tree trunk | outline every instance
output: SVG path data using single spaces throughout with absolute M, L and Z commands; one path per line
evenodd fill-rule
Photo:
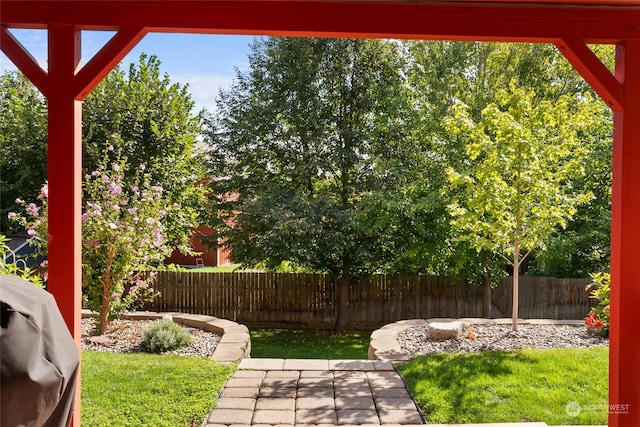
M 107 325 L 109 318 L 110 309 L 111 295 L 113 288 L 113 283 L 109 276 L 102 278 L 101 303 L 98 330 L 100 336 L 105 334 Z M 110 270 L 110 263 L 108 263 L 108 273 Z
M 101 308 L 100 312 L 98 329 L 99 335 L 105 335 L 109 314 L 109 306 L 110 302 L 109 299 L 110 295 L 103 292 L 101 296 Z
M 488 254 L 485 250 L 482 257 L 483 271 L 483 295 L 482 316 L 485 318 L 490 319 L 492 315 L 492 297 L 491 278 L 489 273 L 488 262 Z
M 513 295 L 512 322 L 512 331 L 518 331 L 518 303 L 519 299 L 518 295 L 519 277 L 519 265 L 520 261 L 519 256 L 519 247 L 517 243 L 514 247 L 513 274 Z
M 336 320 L 334 327 L 334 333 L 340 333 L 344 331 L 346 324 L 346 320 L 348 306 L 351 262 L 347 257 L 343 262 L 342 276 L 338 282 L 337 297 L 338 300 L 337 309 L 338 310 Z

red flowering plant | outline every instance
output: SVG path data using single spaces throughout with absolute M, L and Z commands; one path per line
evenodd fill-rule
M 590 275 L 593 281 L 587 286 L 587 290 L 590 290 L 590 297 L 599 300 L 598 304 L 592 309 L 584 320 L 586 328 L 598 329 L 603 336 L 608 337 L 609 333 L 610 307 L 610 273 L 594 273 Z
M 475 327 L 468 327 L 466 331 L 465 337 L 469 339 L 473 340 L 477 339 L 477 328 Z

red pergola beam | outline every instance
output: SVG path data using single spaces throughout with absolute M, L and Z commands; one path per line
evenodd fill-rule
M 238 0 L 230 1 L 85 1 L 40 1 L 28 2 L 29 8 L 20 0 L 2 0 L 2 22 L 11 27 L 42 28 L 53 19 L 76 23 L 80 29 L 117 29 L 123 26 L 143 26 L 154 32 L 185 32 L 202 33 L 305 36 L 310 35 L 368 37 L 442 39 L 477 41 L 511 41 L 550 42 L 569 36 L 591 43 L 617 43 L 627 38 L 629 29 L 640 21 L 640 7 L 636 6 L 598 7 L 586 5 L 543 5 L 535 2 L 483 3 L 436 2 L 416 3 L 403 2 L 281 1 Z
M 401 2 L 231 1 L 40 1 L 2 0 L 1 25 L 12 28 L 47 28 L 49 32 L 49 76 L 45 74 L 3 27 L 1 48 L 38 86 L 49 99 L 50 287 L 75 338 L 79 340 L 80 284 L 80 194 L 81 100 L 146 31 L 314 36 L 389 37 L 411 39 L 554 42 L 583 76 L 614 110 L 614 180 L 612 206 L 610 388 L 610 427 L 640 427 L 640 341 L 634 337 L 640 320 L 640 282 L 637 278 L 636 262 L 640 254 L 640 121 L 640 0 L 536 0 L 520 2 L 506 0 L 468 1 L 444 0 L 417 4 Z M 79 69 L 80 31 L 84 29 L 120 30 L 113 40 L 83 69 Z M 615 78 L 587 47 L 586 43 L 619 43 Z M 79 425 L 79 413 L 76 409 L 74 425 Z
M 121 28 L 107 44 L 84 66 L 80 70 L 77 74 L 74 87 L 75 89 L 74 95 L 76 99 L 84 99 L 102 80 L 135 46 L 144 36 L 148 31 L 139 25 Z
M 41 68 L 37 62 L 23 47 L 4 26 L 0 26 L 0 48 L 11 60 L 29 79 L 46 98 L 47 95 L 47 73 Z
M 612 213 L 611 264 L 611 300 L 609 378 L 609 403 L 614 406 L 610 408 L 609 427 L 627 427 L 640 426 L 640 340 L 637 336 L 637 327 L 640 323 L 640 278 L 637 267 L 640 251 L 640 69 L 640 42 L 632 40 L 619 45 L 617 49 L 616 62 L 616 76 L 623 85 L 624 94 L 624 110 L 614 113 Z
M 587 45 L 583 41 L 571 38 L 567 38 L 555 44 L 559 50 L 613 111 L 621 111 L 623 108 L 623 86 Z
M 82 121 L 81 117 L 82 101 L 76 100 L 73 93 L 75 74 L 80 65 L 81 55 L 81 45 L 80 32 L 73 24 L 49 24 L 48 35 L 49 72 L 48 77 L 48 170 L 49 198 L 48 249 L 49 271 L 48 289 L 55 297 L 60 310 L 80 351 L 82 298 L 81 277 L 81 231 L 82 137 Z M 75 403 L 74 426 L 80 426 L 79 404 L 80 400 L 80 384 L 78 383 Z

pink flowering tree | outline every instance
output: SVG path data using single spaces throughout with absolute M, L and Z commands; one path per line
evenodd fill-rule
M 150 185 L 144 164 L 139 165 L 138 171 L 133 178 L 125 181 L 123 171 L 127 170 L 127 162 L 113 153 L 113 147 L 109 146 L 102 161 L 96 170 L 85 176 L 83 187 L 84 204 L 82 217 L 83 229 L 83 296 L 85 304 L 91 309 L 99 313 L 98 332 L 103 335 L 109 320 L 145 301 L 153 295 L 151 284 L 155 273 L 146 271 L 152 266 L 160 264 L 171 251 L 167 246 L 162 221 L 167 212 L 162 197 L 162 187 Z M 39 238 L 39 242 L 46 242 L 46 231 L 48 198 L 46 184 L 39 198 L 42 204 L 19 202 L 26 209 L 24 214 L 12 213 L 8 216 L 23 225 L 32 239 Z

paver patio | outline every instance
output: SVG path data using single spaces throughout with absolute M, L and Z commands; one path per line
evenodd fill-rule
M 379 425 L 383 424 L 406 425 L 425 424 L 422 415 L 410 396 L 403 381 L 389 362 L 368 360 L 310 360 L 280 359 L 243 359 L 239 365 L 239 369 L 226 384 L 222 391 L 216 408 L 209 414 L 204 427 L 322 425 Z

